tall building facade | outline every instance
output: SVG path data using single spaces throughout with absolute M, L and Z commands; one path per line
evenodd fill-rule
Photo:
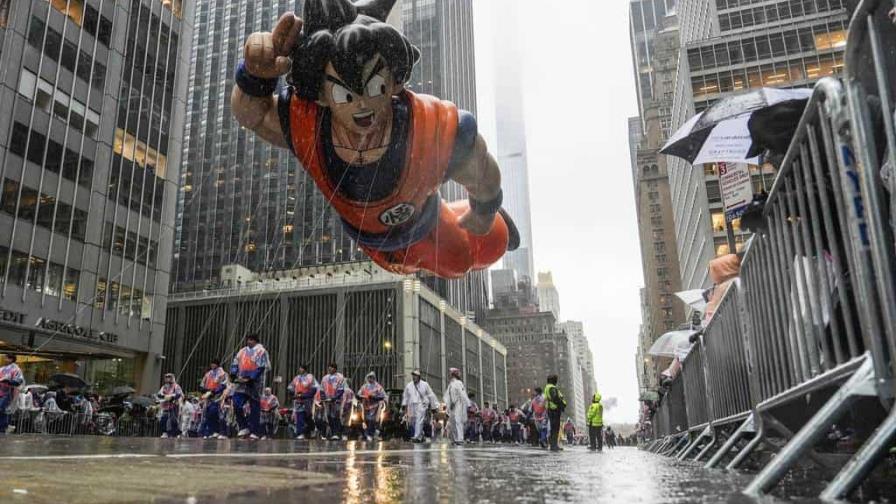
M 594 362 L 593 353 L 584 331 L 584 326 L 582 322 L 578 321 L 566 321 L 559 324 L 559 328 L 568 335 L 572 343 L 575 357 L 582 376 L 582 392 L 586 406 L 597 390 L 594 370 Z
M 507 368 L 505 347 L 417 279 L 396 275 L 377 268 L 370 261 L 290 270 L 286 281 L 266 278 L 235 265 L 224 266 L 224 288 L 173 294 L 169 307 L 165 343 L 165 371 L 176 373 L 182 383 L 197 384 L 212 359 L 229 360 L 243 343 L 246 334 L 256 332 L 272 357 L 268 384 L 281 399 L 286 398 L 286 387 L 301 363 L 317 376 L 321 376 L 330 362 L 335 362 L 354 387 L 372 370 L 386 389 L 403 389 L 414 369 L 419 369 L 440 398 L 448 383 L 448 370 L 453 367 L 463 370 L 463 379 L 468 391 L 475 393 L 478 401 L 485 400 L 507 408 Z M 226 287 L 238 277 L 253 284 L 253 294 L 247 297 L 243 291 Z
M 505 208 L 513 218 L 521 236 L 519 249 L 507 253 L 503 260 L 503 268 L 515 270 L 519 278 L 534 279 L 534 270 L 528 164 L 525 130 L 525 114 L 522 89 L 523 79 L 521 70 L 522 66 L 521 27 L 516 2 L 512 0 L 498 0 L 494 2 L 493 29 L 494 54 L 495 110 L 497 120 L 497 160 L 501 169 Z
M 195 6 L 192 0 L 81 0 L 68 2 L 29 0 L 16 2 L 0 1 L 0 173 L 0 200 L 0 350 L 28 355 L 23 365 L 29 381 L 46 382 L 57 369 L 79 373 L 101 391 L 125 383 L 146 391 L 156 385 L 162 357 L 175 207 Z
M 764 2 L 732 0 L 678 0 L 681 46 L 672 107 L 672 129 L 721 98 L 743 90 L 761 87 L 809 87 L 822 77 L 839 75 L 842 70 L 847 27 L 850 13 L 849 2 L 841 0 L 783 0 Z M 676 231 L 682 289 L 709 287 L 708 264 L 713 257 L 731 252 L 727 237 L 716 164 L 694 167 L 679 158 L 669 158 L 669 176 Z M 761 168 L 751 166 L 755 193 L 770 187 L 775 172 L 769 164 Z M 732 224 L 735 246 L 738 250 L 749 236 L 735 220 Z
M 553 281 L 552 272 L 539 272 L 536 286 L 539 308 L 543 311 L 547 311 L 552 312 L 556 320 L 560 321 L 560 306 L 559 293 Z
M 684 307 L 673 294 L 681 288 L 675 229 L 669 181 L 667 174 L 667 157 L 659 153 L 670 133 L 672 101 L 679 49 L 679 33 L 674 1 L 635 0 L 630 3 L 630 33 L 640 116 L 629 122 L 630 151 L 633 159 L 632 170 L 644 283 L 641 293 L 642 320 L 639 335 L 638 354 L 645 354 L 650 345 L 663 333 L 676 327 L 684 317 Z M 662 363 L 649 360 L 643 364 L 648 367 L 647 376 L 654 376 Z
M 403 0 L 396 8 L 401 8 L 403 31 L 412 43 L 421 50 L 421 58 L 415 67 L 407 87 L 414 92 L 433 95 L 454 102 L 459 108 L 477 114 L 472 0 Z M 449 280 L 424 275 L 423 280 L 438 293 L 458 308 L 481 320 L 488 307 L 488 277 L 486 271 L 470 272 L 463 279 Z M 450 202 L 468 197 L 464 189 L 457 183 L 449 182 L 441 187 L 441 196 Z
M 289 11 L 302 12 L 303 0 L 236 1 L 215 0 L 197 3 L 197 25 L 204 28 L 194 32 L 187 125 L 184 138 L 184 159 L 178 203 L 174 291 L 199 290 L 219 285 L 222 265 L 239 264 L 257 272 L 271 272 L 304 266 L 347 262 L 366 259 L 345 233 L 338 218 L 292 154 L 286 150 L 272 147 L 252 132 L 240 127 L 230 110 L 230 97 L 234 85 L 233 72 L 242 57 L 246 36 L 257 31 L 269 31 L 282 13 Z
M 557 327 L 557 320 L 552 312 L 526 308 L 525 303 L 513 302 L 505 305 L 496 303 L 496 307 L 490 310 L 484 325 L 485 330 L 507 349 L 507 373 L 508 401 L 518 406 L 530 398 L 535 387 L 544 387 L 547 375 L 558 374 L 559 385 L 567 400 L 568 407 L 564 415 L 572 418 L 579 433 L 585 429 L 585 413 L 587 406 L 585 393 L 586 389 L 575 343 L 572 337 Z M 532 299 L 531 295 L 520 288 L 515 294 L 521 299 Z

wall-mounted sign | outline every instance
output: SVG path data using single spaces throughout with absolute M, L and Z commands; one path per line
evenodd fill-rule
M 0 321 L 19 325 L 24 324 L 25 318 L 25 314 L 23 313 L 12 311 L 0 309 Z
M 35 325 L 43 329 L 56 332 L 74 338 L 113 344 L 117 344 L 119 339 L 118 335 L 114 333 L 97 331 L 81 327 L 74 324 L 57 321 L 44 318 L 40 318 Z

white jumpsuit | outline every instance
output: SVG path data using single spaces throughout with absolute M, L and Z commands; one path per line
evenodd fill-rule
M 443 401 L 446 405 L 449 416 L 450 433 L 452 433 L 452 440 L 456 442 L 463 442 L 464 436 L 465 425 L 467 418 L 467 410 L 469 406 L 469 399 L 462 380 L 452 378 L 445 392 Z
M 411 382 L 407 384 L 403 393 L 402 404 L 406 408 L 409 419 L 414 424 L 414 433 L 413 435 L 415 439 L 422 439 L 424 435 L 424 425 L 427 411 L 437 407 L 438 400 L 428 383 L 422 379 L 417 383 Z

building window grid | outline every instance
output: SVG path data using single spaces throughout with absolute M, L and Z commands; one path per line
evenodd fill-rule
M 130 68 L 125 68 L 122 72 L 130 72 L 128 79 L 122 81 L 121 88 L 130 94 L 135 76 L 135 70 L 142 73 L 136 76 L 140 78 L 139 105 L 135 116 L 141 117 L 143 113 L 145 91 L 148 83 L 151 90 L 147 109 L 153 110 L 161 72 L 161 106 L 163 110 L 159 117 L 160 127 L 164 121 L 166 96 L 168 90 L 167 79 L 176 77 L 168 72 L 168 68 L 171 57 L 173 29 L 171 19 L 166 23 L 162 16 L 161 4 L 157 16 L 153 11 L 152 6 L 147 10 L 139 1 L 135 0 L 131 2 L 131 14 L 128 24 L 128 32 L 137 35 L 137 28 L 145 16 L 148 27 L 143 45 L 144 49 L 150 47 L 154 28 L 158 28 L 155 34 L 154 70 L 150 75 L 146 74 L 142 66 L 138 66 L 138 57 L 132 58 Z M 156 164 L 151 171 L 147 168 L 143 169 L 139 198 L 139 214 L 144 214 L 147 193 L 150 194 L 149 212 L 150 220 L 150 234 L 152 234 L 153 221 L 157 221 L 158 233 L 161 233 L 161 219 L 155 219 L 160 212 L 156 211 L 157 192 L 162 190 L 160 205 L 164 205 L 166 168 Z M 141 133 L 141 121 L 138 120 L 133 145 L 135 161 L 127 164 L 131 171 L 126 208 L 132 209 L 135 199 L 134 186 L 139 158 L 136 154 Z M 119 175 L 114 193 L 119 196 L 114 200 L 117 204 L 113 209 L 111 222 L 107 222 L 106 226 L 114 226 L 119 219 L 119 208 L 122 204 L 120 197 L 122 193 L 121 174 L 125 165 L 125 156 L 113 156 L 113 165 L 117 165 Z M 167 156 L 167 152 L 160 152 L 163 128 L 159 127 L 155 137 L 154 148 L 146 144 L 145 153 L 152 151 L 156 154 L 155 162 Z M 128 250 L 127 237 L 141 235 L 142 219 L 138 219 L 136 234 L 129 230 L 131 220 L 126 209 L 124 215 L 125 244 L 123 249 Z M 137 281 L 137 264 L 126 265 L 122 260 L 119 272 L 114 278 L 125 278 L 127 268 L 131 269 L 131 285 Z M 155 291 L 155 275 L 149 275 L 150 261 L 143 261 L 143 288 L 140 292 L 147 292 L 147 284 L 149 276 L 153 276 L 153 284 L 150 290 Z M 128 326 L 135 311 L 114 310 L 116 323 L 120 314 L 128 317 Z M 124 110 L 126 119 L 132 113 L 131 100 L 127 98 Z M 133 36 L 132 54 L 137 54 L 140 36 Z M 162 71 L 158 72 L 159 56 L 164 49 L 165 65 Z M 146 128 L 153 128 L 155 115 L 148 112 L 151 118 L 146 121 Z M 167 28 L 166 46 L 162 46 L 162 32 Z M 107 278 L 112 276 L 112 260 L 107 267 Z M 114 245 L 111 241 L 107 250 L 110 254 L 114 252 Z M 106 187 L 112 186 L 114 166 L 110 173 L 110 182 Z M 140 316 L 139 324 L 141 328 L 145 318 Z M 148 188 L 145 181 L 149 177 L 151 182 Z M 153 301 L 151 294 L 148 298 L 150 305 Z M 112 232 L 108 229 L 103 232 L 107 234 Z M 144 155 L 147 160 L 153 156 Z M 122 140 L 126 134 L 123 129 Z M 98 292 L 100 288 L 98 280 L 97 287 Z M 123 106 L 119 102 L 119 110 Z
M 96 54 L 96 44 L 101 40 L 107 47 L 111 36 L 111 22 L 100 16 L 93 8 L 88 6 L 86 25 L 79 19 L 76 25 L 85 29 L 79 30 L 78 45 L 74 45 L 64 37 L 70 24 L 64 23 L 62 35 L 50 28 L 41 20 L 32 15 L 27 36 L 28 44 L 58 62 L 55 82 L 59 83 L 59 72 L 64 67 L 89 84 L 88 89 L 88 103 L 91 90 L 96 87 L 102 87 L 105 76 L 105 67 L 79 48 L 85 31 L 97 36 L 96 28 L 99 27 L 100 33 L 94 40 L 93 54 Z M 74 179 L 79 180 L 82 166 L 82 159 L 67 147 L 69 126 L 74 126 L 81 132 L 93 118 L 93 125 L 98 126 L 99 119 L 97 114 L 81 104 L 80 109 L 76 106 L 79 102 L 73 98 L 73 88 L 67 93 L 57 89 L 55 83 L 48 94 L 54 98 L 53 114 L 65 122 L 65 139 L 61 147 L 50 139 L 53 123 L 45 136 L 41 135 L 47 141 L 46 146 L 42 145 L 39 166 L 71 177 L 70 164 L 76 164 Z M 43 226 L 66 235 L 69 241 L 73 237 L 80 240 L 84 239 L 83 229 L 86 219 L 87 213 L 59 201 L 62 176 L 58 181 L 54 197 L 43 193 L 43 177 L 41 177 L 41 188 L 37 191 L 29 189 L 36 197 L 33 223 L 40 224 L 40 203 L 52 204 L 52 214 L 51 223 L 44 222 Z M 31 74 L 33 83 L 31 97 L 38 98 L 38 89 L 43 88 L 45 93 L 47 87 L 39 84 L 49 84 L 35 74 Z M 58 170 L 47 167 L 47 157 L 51 151 L 59 154 Z M 17 189 L 14 215 L 20 215 L 21 196 L 24 186 L 16 183 Z M 63 216 L 68 215 L 68 232 L 63 228 L 57 230 L 57 218 L 60 208 Z M 32 150 L 30 144 L 32 138 L 39 140 L 38 133 L 33 131 L 26 136 L 23 152 Z M 32 103 L 28 129 L 34 118 L 35 110 L 39 104 L 39 100 L 31 99 Z M 49 277 L 50 268 L 58 265 L 43 260 L 43 275 Z M 66 248 L 65 264 L 61 266 L 62 277 L 68 277 L 68 248 Z M 34 261 L 27 261 L 26 266 L 26 275 L 31 276 L 30 269 Z M 54 236 L 51 232 L 47 252 L 52 250 Z M 73 122 L 72 115 L 80 111 L 80 120 Z M 73 201 L 76 200 L 78 184 L 74 188 Z M 30 151 L 28 157 L 33 163 L 38 156 L 32 156 Z M 57 4 L 47 4 L 47 15 L 51 6 L 58 8 Z M 4 194 L 8 184 L 15 182 L 7 180 L 4 184 Z M 22 78 L 27 79 L 28 73 L 23 69 Z M 10 206 L 4 201 L 4 208 L 9 212 Z M 6 256 L 11 257 L 13 252 L 9 249 Z M 83 150 L 84 144 L 83 138 L 79 150 Z M 22 170 L 23 175 L 26 165 L 23 161 Z M 44 289 L 40 292 L 47 293 L 49 289 Z M 76 274 L 79 270 L 69 269 Z M 4 271 L 4 281 L 8 274 Z M 93 136 L 89 130 L 84 132 Z M 34 247 L 33 238 L 30 248 Z M 13 127 L 10 136 L 15 133 Z M 52 49 L 49 54 L 46 49 Z M 73 291 L 76 296 L 76 286 Z

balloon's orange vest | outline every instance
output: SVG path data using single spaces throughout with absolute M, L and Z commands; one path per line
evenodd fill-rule
M 427 95 L 419 95 L 404 90 L 409 108 L 409 119 L 406 159 L 398 184 L 389 196 L 379 201 L 363 202 L 346 198 L 327 175 L 321 139 L 321 127 L 324 110 L 314 102 L 294 96 L 290 105 L 290 126 L 294 153 L 330 204 L 349 225 L 366 233 L 378 234 L 388 232 L 394 227 L 411 221 L 422 210 L 427 198 L 436 191 L 443 181 L 452 155 L 458 122 L 458 112 L 455 104 Z

